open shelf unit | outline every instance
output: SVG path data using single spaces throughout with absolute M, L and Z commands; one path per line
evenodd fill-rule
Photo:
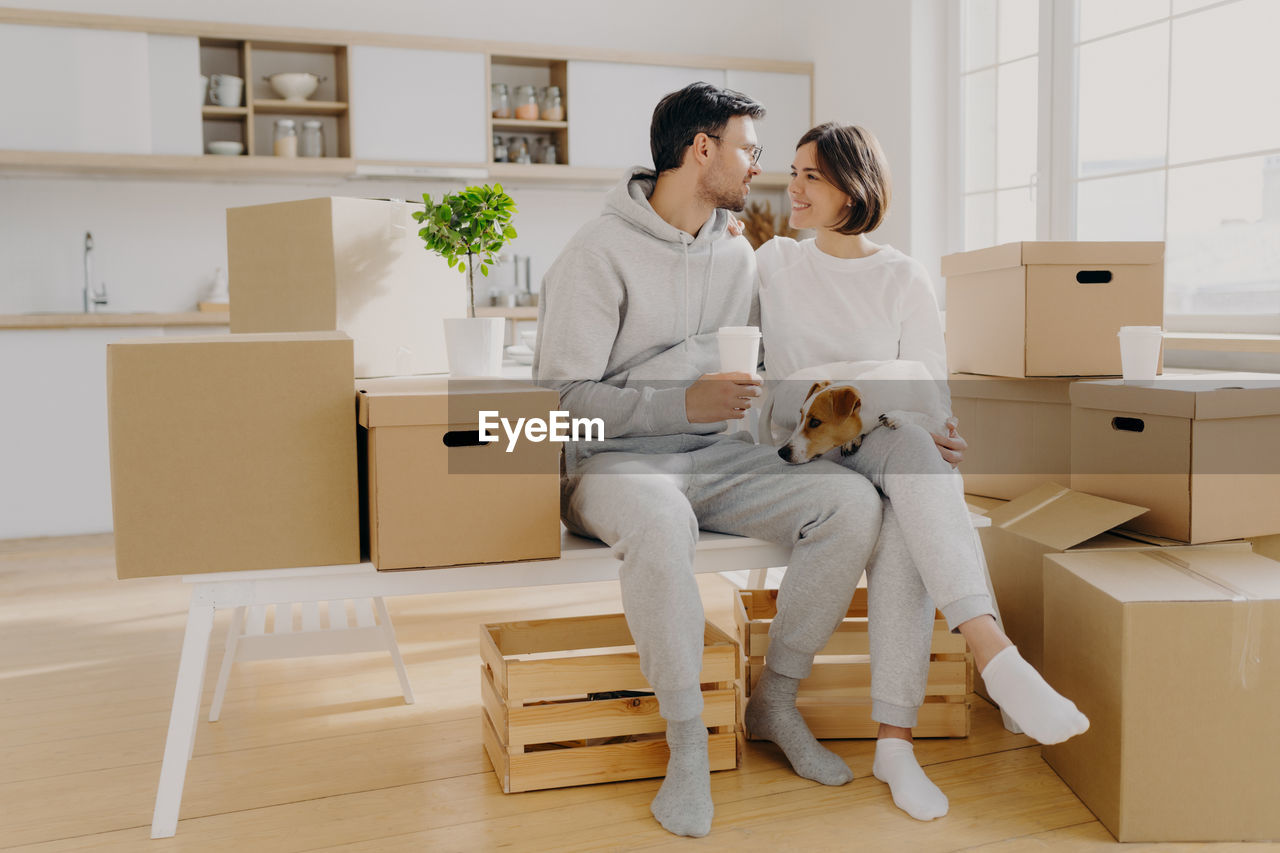
M 488 83 L 488 102 L 486 112 L 489 116 L 488 139 L 488 161 L 526 168 L 535 165 L 568 165 L 569 120 L 572 115 L 567 84 L 568 74 L 568 60 L 503 54 L 489 54 L 487 67 Z M 548 86 L 557 86 L 560 90 L 564 120 L 520 119 L 514 117 L 516 88 L 522 85 L 534 86 L 541 107 L 543 94 Z M 507 150 L 512 151 L 512 142 L 524 140 L 530 150 L 531 164 L 520 164 L 512 160 L 496 160 L 495 155 L 496 136 L 508 143 Z M 508 85 L 513 117 L 495 117 L 491 86 L 500 83 Z M 546 156 L 548 144 L 555 144 L 554 163 L 547 162 Z
M 202 75 L 233 74 L 245 80 L 242 105 L 215 105 L 208 102 L 202 107 L 203 145 L 215 140 L 238 141 L 244 145 L 244 157 L 274 157 L 272 145 L 273 123 L 277 118 L 302 117 L 320 120 L 326 158 L 350 158 L 348 59 L 346 45 L 199 37 L 200 66 Z M 312 98 L 302 101 L 284 100 L 273 90 L 267 78 L 273 73 L 303 71 L 315 74 L 322 79 Z

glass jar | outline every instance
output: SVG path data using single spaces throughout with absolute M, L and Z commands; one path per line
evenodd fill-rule
M 322 121 L 313 119 L 303 121 L 302 128 L 298 143 L 298 154 L 302 157 L 324 157 L 324 141 L 322 125 Z
M 274 124 L 273 145 L 273 154 L 278 157 L 296 157 L 298 153 L 298 137 L 295 119 L 277 119 Z
M 493 161 L 500 163 L 507 162 L 508 158 L 508 149 L 506 144 L 501 137 L 495 134 L 493 138 Z
M 518 157 L 514 158 L 514 162 L 525 164 L 532 163 L 532 151 L 528 137 L 521 137 L 519 145 L 520 151 Z
M 565 117 L 562 96 L 558 86 L 548 86 L 543 100 L 540 115 L 542 120 L 551 121 L 563 121 Z
M 535 89 L 532 85 L 521 85 L 516 88 L 513 106 L 515 119 L 537 120 L 540 114 L 540 110 Z
M 492 117 L 497 118 L 511 118 L 511 106 L 508 87 L 506 83 L 494 83 L 491 87 L 491 103 Z
M 509 139 L 507 150 L 508 154 L 508 162 L 516 163 L 521 162 L 530 162 L 527 139 L 523 137 L 513 137 Z
M 549 142 L 542 151 L 542 156 L 541 161 L 546 164 L 557 164 L 557 148 L 554 142 Z

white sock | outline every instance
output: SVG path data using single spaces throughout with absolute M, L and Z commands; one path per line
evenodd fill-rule
M 1085 732 L 1089 726 L 1088 718 L 1081 713 L 1073 702 L 1057 693 L 1030 664 L 1023 659 L 1013 645 L 995 655 L 987 664 L 981 674 L 992 699 L 1020 725 L 1024 732 L 1042 744 L 1055 744 Z
M 927 821 L 947 815 L 950 802 L 943 793 L 926 775 L 915 758 L 912 743 L 898 738 L 882 738 L 877 740 L 873 769 L 874 777 L 889 785 L 894 803 L 916 820 Z

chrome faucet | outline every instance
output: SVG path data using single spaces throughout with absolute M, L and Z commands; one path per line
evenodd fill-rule
M 94 245 L 91 233 L 86 232 L 84 247 L 84 274 L 83 307 L 85 313 L 95 313 L 99 306 L 107 306 L 108 300 L 105 283 L 101 284 L 100 289 L 94 289 L 92 283 L 92 253 Z

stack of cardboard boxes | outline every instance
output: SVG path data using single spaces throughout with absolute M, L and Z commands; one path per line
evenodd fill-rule
M 986 508 L 994 524 L 983 532 L 984 548 L 1006 630 L 1028 660 L 1092 720 L 1088 733 L 1044 750 L 1045 758 L 1119 840 L 1171 841 L 1280 839 L 1280 813 L 1266 805 L 1280 798 L 1280 730 L 1274 713 L 1280 694 L 1280 564 L 1255 553 L 1246 539 L 1280 532 L 1280 376 L 1245 374 L 1160 375 L 1154 383 L 1124 383 L 1121 374 L 1117 332 L 1122 325 L 1162 325 L 1163 245 L 1159 243 L 1018 243 L 946 257 L 948 350 L 953 410 L 971 447 L 961 468 L 972 501 Z
M 545 418 L 558 404 L 556 392 L 517 382 L 474 382 L 464 388 L 442 376 L 408 376 L 446 372 L 441 318 L 465 314 L 465 283 L 442 260 L 424 250 L 406 203 L 327 198 L 228 210 L 232 335 L 125 341 L 108 346 L 108 412 L 117 572 L 120 578 L 358 563 L 362 556 L 362 536 L 378 569 L 413 568 L 558 557 L 560 544 L 558 445 L 524 442 L 507 454 L 503 445 L 476 442 L 478 409 Z

